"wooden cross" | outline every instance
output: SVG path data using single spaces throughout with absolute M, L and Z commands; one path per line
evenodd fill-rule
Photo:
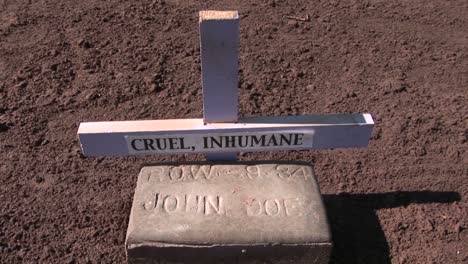
M 84 156 L 115 156 L 202 153 L 210 160 L 235 160 L 238 152 L 288 150 L 327 149 L 354 147 L 367 147 L 374 123 L 371 114 L 308 115 L 304 116 L 256 117 L 238 118 L 238 56 L 239 34 L 239 17 L 237 11 L 201 11 L 199 19 L 201 51 L 204 119 L 181 119 L 101 122 L 86 122 L 80 124 L 78 133 Z

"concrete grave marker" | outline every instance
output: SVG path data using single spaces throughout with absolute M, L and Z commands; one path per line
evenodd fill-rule
M 158 165 L 145 167 L 140 172 L 130 217 L 126 243 L 128 262 L 133 263 L 161 263 L 159 261 L 200 263 L 272 261 L 276 263 L 326 263 L 331 249 L 331 239 L 321 196 L 310 166 L 291 163 L 234 163 L 224 164 L 218 163 Z M 239 18 L 237 11 L 200 11 L 200 22 L 204 119 L 180 119 L 133 121 L 95 122 L 81 123 L 77 134 L 85 156 L 165 155 L 188 153 L 204 153 L 210 161 L 235 160 L 238 152 L 318 149 L 364 147 L 368 145 L 374 123 L 370 114 L 350 114 L 238 118 L 237 74 L 238 70 Z
M 302 164 L 284 164 L 268 163 L 262 164 L 245 163 L 232 165 L 203 164 L 205 165 L 148 166 L 142 169 L 139 176 L 127 234 L 127 250 L 130 263 L 146 263 L 147 258 L 172 263 L 230 263 L 239 260 L 243 263 L 251 263 L 255 261 L 281 263 L 325 263 L 331 250 L 331 239 L 325 212 L 321 200 L 319 189 L 310 166 Z

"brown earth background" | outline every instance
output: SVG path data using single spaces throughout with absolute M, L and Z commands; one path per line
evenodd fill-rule
M 313 163 L 324 197 L 330 219 L 335 246 L 331 263 L 468 263 L 468 155 L 468 2 L 464 0 L 440 1 L 327 0 L 317 1 L 159 1 L 85 0 L 39 1 L 0 0 L 0 263 L 125 263 L 124 239 L 137 175 L 143 163 L 149 162 L 202 160 L 202 156 L 184 156 L 133 158 L 83 158 L 76 135 L 79 123 L 85 121 L 185 118 L 202 118 L 198 11 L 206 9 L 239 10 L 241 17 L 240 70 L 240 112 L 242 116 L 369 112 L 373 114 L 376 124 L 369 148 L 310 151 L 242 154 L 240 160 L 299 160 Z M 310 17 L 309 21 L 290 20 L 287 16 L 306 17 Z

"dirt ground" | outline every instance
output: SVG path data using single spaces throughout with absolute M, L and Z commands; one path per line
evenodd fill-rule
M 390 1 L 377 0 L 267 1 L 163 1 L 85 0 L 39 1 L 0 0 L 0 263 L 125 263 L 124 239 L 137 175 L 144 162 L 202 160 L 201 156 L 150 157 L 142 158 L 83 158 L 76 135 L 79 122 L 90 121 L 179 118 L 202 117 L 198 21 L 198 11 L 204 9 L 239 10 L 241 17 L 240 70 L 240 112 L 242 116 L 370 112 L 377 122 L 369 148 L 354 149 L 242 154 L 241 160 L 299 160 L 313 163 L 328 210 L 335 245 L 331 263 L 468 263 L 468 35 L 468 2 L 464 0 L 442 1 L 438 0 Z M 291 19 L 286 16 L 303 17 L 310 16 L 309 22 Z

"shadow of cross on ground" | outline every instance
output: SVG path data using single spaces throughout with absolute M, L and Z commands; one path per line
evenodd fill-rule
M 324 202 L 326 207 L 332 233 L 332 237 L 334 245 L 330 263 L 378 263 L 382 264 L 391 263 L 390 256 L 389 247 L 375 210 L 386 208 L 394 208 L 413 204 L 436 203 L 450 203 L 461 200 L 460 193 L 453 192 L 413 191 L 409 192 L 401 191 L 396 192 L 363 194 L 351 194 L 345 193 L 334 195 L 323 195 Z

